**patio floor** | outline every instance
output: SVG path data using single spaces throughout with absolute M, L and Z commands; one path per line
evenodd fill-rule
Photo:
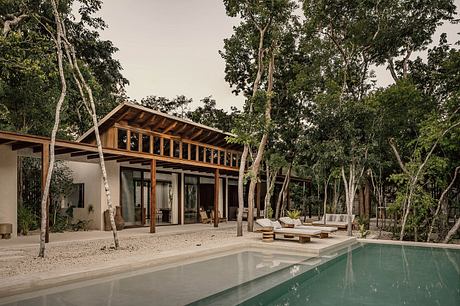
M 230 222 L 220 223 L 218 228 L 214 228 L 212 224 L 199 224 L 174 225 L 156 226 L 156 233 L 152 234 L 149 231 L 149 227 L 126 228 L 118 232 L 119 238 L 124 238 L 145 236 L 152 235 L 160 236 L 203 231 L 216 230 L 236 227 L 236 221 L 228 221 Z M 50 240 L 49 245 L 60 244 L 73 241 L 86 241 L 102 239 L 108 239 L 112 238 L 112 231 L 102 231 L 93 230 L 89 231 L 68 232 L 58 233 L 50 233 Z M 26 236 L 18 236 L 17 238 L 9 239 L 0 239 L 0 250 L 7 248 L 8 249 L 12 248 L 37 247 L 40 239 L 39 232 L 34 232 Z

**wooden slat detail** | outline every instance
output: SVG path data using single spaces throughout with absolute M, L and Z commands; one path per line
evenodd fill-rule
M 166 134 L 176 127 L 178 123 L 179 122 L 174 122 L 168 126 L 163 132 L 165 134 Z

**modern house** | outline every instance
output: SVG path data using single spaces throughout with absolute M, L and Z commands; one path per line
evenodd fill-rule
M 184 224 L 200 222 L 200 210 L 205 210 L 211 217 L 211 211 L 218 211 L 225 218 L 236 219 L 237 209 L 237 180 L 242 148 L 237 144 L 229 144 L 226 138 L 232 135 L 213 128 L 146 108 L 136 104 L 125 102 L 116 107 L 100 121 L 99 127 L 111 193 L 112 202 L 117 206 L 121 206 L 121 212 L 127 226 L 150 226 L 150 231 L 155 232 L 156 225 L 171 224 Z M 56 159 L 63 160 L 72 171 L 75 191 L 65 205 L 72 205 L 74 218 L 84 220 L 91 220 L 91 229 L 104 230 L 104 213 L 107 209 L 106 195 L 102 179 L 94 131 L 92 128 L 75 141 L 56 141 Z M 46 177 L 46 171 L 48 167 L 50 138 L 0 131 L 0 223 L 13 223 L 13 238 L 17 231 L 18 183 L 18 156 L 33 156 L 42 159 L 42 182 Z M 257 208 L 254 213 L 258 216 L 263 209 L 262 188 L 259 183 L 257 190 Z M 214 226 L 218 225 L 218 215 L 215 215 Z

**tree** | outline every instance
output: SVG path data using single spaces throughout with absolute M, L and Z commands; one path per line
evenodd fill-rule
M 202 105 L 193 110 L 188 112 L 186 116 L 191 120 L 195 122 L 219 129 L 225 132 L 230 132 L 234 125 L 236 117 L 239 115 L 240 111 L 232 105 L 230 112 L 225 111 L 216 107 L 216 100 L 213 99 L 211 95 L 201 100 Z
M 265 1 L 248 1 L 224 0 L 227 13 L 231 17 L 239 16 L 243 21 L 236 29 L 232 37 L 224 41 L 224 51 L 220 53 L 226 62 L 226 79 L 235 89 L 236 93 L 242 92 L 248 97 L 245 109 L 247 113 L 246 126 L 242 124 L 242 130 L 233 130 L 238 136 L 237 141 L 244 145 L 240 166 L 238 183 L 239 205 L 237 235 L 242 236 L 243 190 L 246 164 L 249 153 L 251 143 L 256 144 L 255 158 L 250 166 L 248 175 L 250 180 L 248 196 L 248 232 L 253 230 L 254 193 L 259 174 L 260 167 L 269 133 L 273 92 L 273 76 L 275 72 L 275 60 L 278 44 L 286 28 L 293 17 L 292 13 L 295 8 L 294 2 L 287 0 Z M 251 125 L 253 116 L 258 116 L 257 132 L 262 127 L 262 133 L 256 133 Z M 267 76 L 264 90 L 260 88 L 264 82 L 263 77 L 265 73 Z M 240 65 L 242 58 L 247 65 Z
M 0 121 L 0 127 L 5 130 L 11 130 L 38 135 L 49 135 L 54 123 L 46 119 L 54 116 L 55 104 L 54 97 L 60 93 L 59 75 L 56 69 L 55 44 L 49 37 L 49 31 L 55 29 L 50 1 L 40 0 L 9 1 L 0 2 L 0 25 L 14 16 L 26 14 L 27 16 L 11 27 L 7 34 L 0 36 L 0 108 L 7 111 Z M 59 2 L 58 10 L 64 14 L 68 37 L 72 40 L 79 56 L 86 64 L 93 77 L 94 93 L 100 118 L 114 108 L 121 100 L 125 99 L 124 88 L 128 81 L 122 76 L 120 63 L 112 57 L 117 50 L 110 41 L 101 40 L 99 34 L 106 26 L 102 19 L 94 16 L 100 8 L 102 2 L 98 0 L 85 1 L 67 0 Z M 58 131 L 59 138 L 75 139 L 89 128 L 92 124 L 88 117 L 84 115 L 85 110 L 76 87 L 70 86 L 68 92 L 61 117 L 62 129 Z M 80 19 L 73 15 L 72 8 L 78 8 Z M 64 65 L 64 72 L 69 67 Z
M 5 15 L 7 20 L 3 20 L 4 29 L 0 44 L 0 48 L 5 51 L 1 60 L 7 62 L 1 71 L 1 95 L 2 121 L 0 125 L 4 128 L 45 135 L 51 132 L 51 138 L 49 167 L 41 203 L 42 218 L 39 257 L 45 257 L 45 234 L 47 214 L 47 205 L 55 161 L 54 147 L 58 132 L 62 130 L 60 137 L 73 138 L 86 129 L 84 118 L 78 112 L 65 112 L 66 116 L 61 120 L 61 115 L 66 97 L 72 97 L 69 101 L 69 106 L 73 102 L 88 108 L 83 102 L 87 96 L 81 95 L 79 100 L 73 95 L 82 93 L 81 83 L 85 88 L 86 94 L 90 100 L 94 102 L 91 90 L 82 80 L 83 76 L 79 70 L 80 83 L 75 88 L 67 86 L 66 73 L 71 72 L 77 82 L 73 69 L 78 65 L 75 50 L 70 42 L 72 39 L 85 41 L 81 46 L 81 60 L 95 60 L 82 72 L 92 75 L 91 82 L 99 88 L 95 93 L 101 97 L 99 105 L 111 105 L 119 99 L 126 81 L 119 72 L 121 65 L 110 57 L 117 50 L 108 42 L 100 41 L 97 29 L 103 29 L 105 25 L 102 19 L 90 16 L 100 8 L 101 0 L 84 1 L 80 7 L 81 21 L 74 22 L 70 13 L 73 1 L 57 3 L 52 0 L 50 2 L 34 1 L 15 2 L 8 1 L 0 6 L 3 11 L 13 11 Z M 18 10 L 25 12 L 26 17 L 17 19 L 9 16 Z M 54 125 L 45 125 L 50 121 L 44 119 L 54 110 Z M 94 115 L 91 121 L 96 124 L 95 103 L 91 103 Z M 20 86 L 24 86 L 24 91 L 18 90 L 23 94 L 15 98 L 15 94 Z M 21 104 L 42 102 L 30 108 Z M 55 51 L 57 55 L 57 71 L 53 54 Z M 76 114 L 79 118 L 76 122 L 70 114 Z M 61 121 L 65 121 L 64 129 L 60 128 Z M 53 101 L 55 95 L 59 96 L 55 105 Z M 113 71 L 105 71 L 106 67 L 111 67 Z M 60 15 L 67 16 L 63 21 Z M 32 114 L 31 120 L 26 118 Z M 92 47 L 88 48 L 92 42 Z

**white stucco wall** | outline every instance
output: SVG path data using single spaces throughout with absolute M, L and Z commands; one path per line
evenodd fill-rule
M 17 151 L 12 151 L 10 147 L 5 145 L 0 145 L 0 223 L 9 223 L 13 224 L 13 229 L 12 238 L 17 236 Z
M 106 161 L 105 165 L 107 173 L 110 192 L 112 203 L 115 207 L 120 205 L 120 165 L 115 161 Z M 104 211 L 108 209 L 106 193 L 104 183 L 101 176 L 100 181 L 100 192 L 101 214 L 99 219 L 100 225 L 100 229 L 103 230 L 104 224 L 103 215 Z
M 90 163 L 68 161 L 67 164 L 73 173 L 74 183 L 84 183 L 84 208 L 74 208 L 74 220 L 92 220 L 90 227 L 92 229 L 101 229 L 101 204 L 100 200 L 101 196 L 100 182 L 101 178 L 100 169 L 98 164 Z M 93 212 L 89 212 L 89 207 L 93 206 Z

